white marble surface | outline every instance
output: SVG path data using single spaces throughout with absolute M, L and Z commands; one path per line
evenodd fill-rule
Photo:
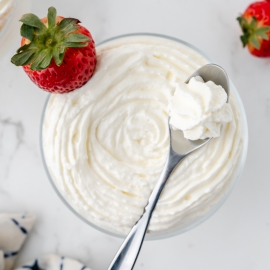
M 270 59 L 258 59 L 251 56 L 247 51 L 242 49 L 239 39 L 240 30 L 235 18 L 249 4 L 248 0 L 229 0 L 225 1 L 207 0 L 203 1 L 199 0 L 188 1 L 184 0 L 143 0 L 131 1 L 117 0 L 111 1 L 107 0 L 47 1 L 35 0 L 31 10 L 41 17 L 45 15 L 49 6 L 54 5 L 62 15 L 80 18 L 84 25 L 91 30 L 94 38 L 98 42 L 113 36 L 133 32 L 152 32 L 173 36 L 189 42 L 204 51 L 219 64 L 225 68 L 238 89 L 246 109 L 249 126 L 249 148 L 247 161 L 242 177 L 230 197 L 215 215 L 198 227 L 184 234 L 168 239 L 145 243 L 135 269 L 159 270 L 190 269 L 225 270 L 238 269 L 243 270 L 270 269 L 270 155 Z M 88 226 L 75 216 L 58 198 L 47 178 L 40 158 L 39 141 L 40 117 L 47 94 L 39 89 L 29 80 L 21 69 L 12 65 L 9 60 L 20 42 L 17 37 L 17 45 L 13 44 L 5 56 L 0 59 L 0 211 L 33 213 L 38 217 L 34 229 L 19 257 L 17 264 L 23 263 L 41 254 L 53 252 L 80 260 L 94 270 L 106 269 L 122 241 L 104 234 Z

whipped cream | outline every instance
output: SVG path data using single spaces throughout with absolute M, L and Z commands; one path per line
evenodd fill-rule
M 126 234 L 141 216 L 145 206 L 165 163 L 169 147 L 168 119 L 169 115 L 169 103 L 176 90 L 175 85 L 182 83 L 197 69 L 208 62 L 202 55 L 182 44 L 168 39 L 151 36 L 133 36 L 109 41 L 97 47 L 97 65 L 94 75 L 86 85 L 81 88 L 66 94 L 51 94 L 46 108 L 43 125 L 43 149 L 47 167 L 53 181 L 66 201 L 83 217 L 97 226 L 115 233 Z M 153 214 L 147 233 L 154 235 L 173 230 L 185 229 L 202 219 L 224 198 L 238 172 L 243 146 L 243 136 L 241 117 L 234 94 L 232 92 L 229 100 L 233 114 L 231 123 L 225 123 L 218 138 L 214 138 L 205 146 L 197 150 L 182 161 L 172 174 L 163 191 Z
M 15 5 L 15 0 L 0 0 L 0 33 L 2 29 L 3 29 L 11 15 L 14 9 Z
M 170 124 L 172 128 L 182 130 L 185 138 L 192 140 L 204 139 L 211 137 L 216 137 L 220 136 L 221 125 L 232 121 L 233 115 L 231 105 L 227 103 L 227 94 L 223 88 L 211 81 L 205 83 L 201 77 L 192 77 L 188 84 L 182 82 L 177 84 L 173 97 L 169 101 L 169 106 Z

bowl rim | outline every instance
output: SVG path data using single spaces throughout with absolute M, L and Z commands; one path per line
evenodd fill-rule
M 18 1 L 20 0 L 14 0 L 13 4 L 13 8 L 8 19 L 6 21 L 3 27 L 0 31 L 0 38 L 2 38 L 5 34 L 5 32 L 9 29 L 11 22 L 14 17 L 15 13 L 18 8 Z
M 185 228 L 181 229 L 174 229 L 173 231 L 156 233 L 156 235 L 146 234 L 145 240 L 156 240 L 165 239 L 181 234 L 190 230 L 196 227 L 211 217 L 224 203 L 232 192 L 241 175 L 243 171 L 247 155 L 248 145 L 248 128 L 247 119 L 244 107 L 242 101 L 238 92 L 236 88 L 232 82 L 229 77 L 230 88 L 235 96 L 239 107 L 242 119 L 243 131 L 243 146 L 238 169 L 235 176 L 230 186 L 221 200 L 204 216 Z M 43 124 L 46 110 L 51 94 L 48 94 L 42 111 L 41 118 L 40 127 L 39 142 L 42 162 L 47 176 L 53 188 L 63 203 L 78 217 L 87 224 L 101 232 L 106 234 L 112 236 L 123 239 L 126 237 L 119 233 L 112 232 L 96 225 L 81 215 L 64 197 L 61 193 L 52 179 L 46 161 L 43 148 Z M 184 45 L 200 54 L 207 60 L 211 63 L 216 63 L 202 51 L 196 47 L 189 43 L 180 39 L 173 37 L 161 34 L 151 33 L 130 33 L 132 34 L 127 34 L 115 36 L 100 42 L 96 44 L 96 47 L 114 40 L 128 37 L 149 36 L 162 38 L 172 40 Z

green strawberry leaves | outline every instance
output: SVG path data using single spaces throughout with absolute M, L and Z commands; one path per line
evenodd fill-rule
M 80 21 L 76 19 L 72 18 L 65 18 L 59 23 L 58 27 L 59 31 L 60 31 L 65 35 L 74 31 L 78 29 L 78 28 L 77 24 L 81 22 Z
M 270 26 L 266 26 L 259 24 L 258 20 L 254 17 L 253 16 L 251 20 L 248 20 L 242 16 L 241 16 L 237 18 L 237 19 L 244 34 L 240 36 L 243 46 L 244 47 L 249 44 L 250 44 L 258 50 L 260 49 L 262 40 L 269 40 L 269 38 L 268 34 L 270 31 Z
M 50 7 L 48 10 L 48 28 L 35 14 L 26 14 L 19 20 L 23 23 L 20 30 L 21 36 L 27 39 L 30 43 L 23 46 L 18 49 L 16 54 L 11 58 L 11 62 L 17 66 L 22 66 L 30 64 L 30 69 L 35 70 L 39 70 L 46 69 L 50 64 L 53 58 L 57 66 L 61 65 L 63 61 L 66 49 L 69 48 L 79 48 L 87 46 L 91 40 L 85 35 L 78 33 L 79 25 L 78 27 L 79 20 L 72 18 L 64 18 L 61 22 L 57 23 L 57 13 L 55 7 Z
M 55 8 L 54 7 L 50 7 L 48 10 L 48 17 L 47 15 L 48 21 L 48 27 L 49 29 L 53 29 L 55 27 L 56 23 L 56 18 L 57 12 Z
M 31 26 L 24 24 L 22 24 L 20 31 L 21 36 L 26 38 L 31 41 L 33 40 L 34 34 L 34 28 Z
M 15 62 L 26 63 L 26 64 L 30 63 L 29 60 L 29 59 L 33 59 L 31 57 L 36 53 L 32 50 L 28 50 L 30 51 L 24 51 L 21 53 L 17 54 L 13 57 L 13 61 Z
M 77 42 L 88 42 L 89 40 L 90 39 L 86 36 L 82 34 L 70 34 L 70 36 L 69 34 L 65 40 L 65 42 L 72 42 L 70 43 Z
M 23 15 L 21 19 L 20 20 L 21 22 L 25 24 L 36 28 L 40 30 L 38 31 L 46 31 L 46 27 L 42 22 L 36 15 L 30 13 L 28 14 Z

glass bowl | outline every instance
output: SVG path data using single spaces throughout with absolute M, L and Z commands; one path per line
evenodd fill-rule
M 242 118 L 243 128 L 243 147 L 239 162 L 238 169 L 232 182 L 226 193 L 218 203 L 214 205 L 211 209 L 207 214 L 200 218 L 190 225 L 182 229 L 172 228 L 168 230 L 146 235 L 146 240 L 154 240 L 166 238 L 174 236 L 185 232 L 197 226 L 206 220 L 211 216 L 218 210 L 228 197 L 233 189 L 239 178 L 243 170 L 246 158 L 248 145 L 248 129 L 246 116 L 244 108 L 240 97 L 235 87 L 230 80 L 230 87 L 231 93 L 233 93 L 237 101 Z M 124 238 L 126 236 L 105 229 L 94 224 L 80 214 L 65 198 L 54 182 L 51 176 L 48 168 L 46 162 L 43 149 L 42 135 L 43 123 L 47 104 L 50 98 L 50 94 L 45 103 L 44 108 L 41 119 L 40 140 L 41 154 L 44 167 L 48 177 L 55 191 L 67 207 L 76 215 L 82 220 L 94 228 L 100 231 L 116 237 Z M 171 37 L 157 34 L 141 33 L 136 33 L 134 34 L 130 34 L 114 37 L 97 44 L 97 46 L 118 39 L 126 37 L 137 36 L 151 36 L 163 38 L 175 41 L 192 49 L 201 55 L 210 62 L 214 63 L 207 55 L 195 47 L 184 41 Z
M 20 28 L 22 23 L 20 22 L 19 21 L 23 14 L 30 12 L 30 11 L 32 7 L 32 1 L 34 0 L 14 0 L 14 7 L 9 17 L 3 27 L 0 31 L 0 58 L 8 53 L 8 52 L 13 50 L 15 55 L 16 49 L 20 47 L 20 41 L 19 43 L 20 35 Z

